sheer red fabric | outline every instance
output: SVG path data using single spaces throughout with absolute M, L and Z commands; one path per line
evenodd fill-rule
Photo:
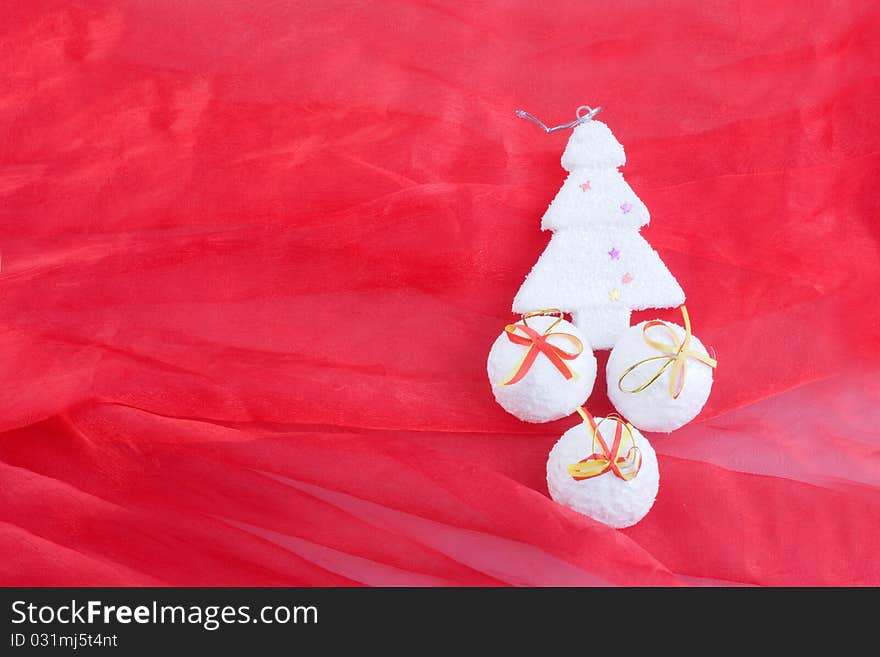
M 174 1 L 80 2 L 8 2 L 0 26 L 0 222 L 0 317 L 0 583 L 23 585 L 471 585 L 880 584 L 880 316 L 875 296 L 880 280 L 880 98 L 877 6 L 866 2 L 585 2 L 427 3 Z M 547 425 L 524 425 L 495 405 L 484 373 L 488 347 L 509 320 L 512 296 L 547 242 L 538 220 L 565 177 L 559 162 L 566 134 L 545 135 L 512 113 L 521 106 L 548 121 L 563 122 L 583 103 L 597 105 L 627 151 L 626 178 L 653 213 L 643 233 L 685 288 L 695 333 L 720 359 L 712 398 L 696 422 L 668 436 L 650 435 L 660 459 L 661 485 L 656 507 L 639 526 L 616 532 L 555 504 L 547 495 L 543 469 L 549 448 L 577 416 Z M 597 415 L 609 410 L 601 375 L 587 407 Z M 634 317 L 676 320 L 675 311 L 648 312 Z

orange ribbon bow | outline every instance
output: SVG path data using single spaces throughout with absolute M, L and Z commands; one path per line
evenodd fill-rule
M 563 313 L 555 308 L 524 314 L 522 323 L 507 325 L 504 329 L 508 338 L 512 343 L 528 347 L 526 352 L 507 378 L 503 381 L 501 385 L 511 385 L 523 379 L 539 355 L 543 353 L 567 380 L 577 379 L 577 374 L 564 361 L 576 359 L 583 351 L 583 344 L 576 336 L 566 333 L 555 333 L 551 331 L 563 320 Z M 558 319 L 541 334 L 527 325 L 527 319 L 535 315 L 559 314 Z M 569 341 L 574 347 L 574 352 L 569 352 L 549 342 L 549 337 L 558 337 Z M 519 335 L 516 331 L 520 331 L 526 335 Z
M 685 306 L 680 307 L 683 316 L 685 333 L 684 339 L 680 341 L 674 329 L 663 321 L 657 320 L 646 322 L 643 326 L 643 339 L 649 346 L 660 351 L 662 355 L 646 358 L 632 365 L 621 374 L 618 381 L 618 387 L 622 392 L 633 393 L 641 392 L 655 382 L 670 366 L 669 391 L 673 399 L 677 399 L 683 389 L 685 380 L 687 358 L 693 358 L 713 368 L 717 367 L 717 360 L 697 351 L 690 349 L 691 333 L 691 327 L 688 313 Z M 654 375 L 641 385 L 632 389 L 624 389 L 623 382 L 627 375 L 639 367 L 652 361 L 666 360 Z M 668 344 L 658 342 L 649 338 L 647 332 L 651 327 L 663 327 L 668 333 L 672 342 Z
M 567 467 L 568 473 L 577 481 L 599 476 L 609 471 L 624 481 L 630 481 L 638 475 L 642 462 L 642 457 L 639 449 L 636 445 L 630 425 L 617 416 L 611 415 L 603 419 L 597 424 L 591 415 L 583 408 L 578 408 L 577 411 L 592 430 L 593 453 L 584 459 Z M 614 440 L 610 450 L 598 427 L 607 420 L 611 420 L 617 423 Z

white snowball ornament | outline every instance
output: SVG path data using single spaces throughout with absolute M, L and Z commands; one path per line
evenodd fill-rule
M 696 417 L 709 397 L 713 381 L 713 371 L 718 361 L 710 357 L 705 347 L 692 333 L 686 308 L 681 306 L 685 327 L 658 320 L 644 322 L 627 330 L 618 341 L 610 354 L 606 370 L 609 397 L 617 411 L 638 428 L 649 431 L 670 432 L 681 427 Z
M 551 498 L 560 504 L 612 527 L 621 528 L 632 526 L 641 520 L 652 507 L 659 488 L 659 472 L 656 454 L 648 441 L 638 430 L 614 416 L 593 419 L 589 414 L 581 410 L 584 421 L 566 432 L 553 447 L 547 460 L 547 483 Z
M 487 364 L 488 377 L 496 400 L 503 408 L 521 420 L 536 423 L 552 421 L 569 415 L 585 402 L 592 391 L 597 371 L 596 360 L 589 345 L 576 327 L 563 319 L 561 311 L 540 311 L 524 315 L 520 322 L 506 326 L 504 332 L 496 339 L 489 353 Z

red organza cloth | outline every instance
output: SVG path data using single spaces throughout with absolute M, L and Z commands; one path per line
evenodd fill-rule
M 163 1 L 75 2 L 7 2 L 0 28 L 0 252 L 0 368 L 0 583 L 23 585 L 289 585 L 880 584 L 880 219 L 880 98 L 877 6 L 867 2 L 590 2 L 424 3 Z M 546 425 L 521 424 L 494 403 L 484 370 L 488 347 L 509 320 L 512 296 L 549 239 L 538 220 L 565 177 L 558 163 L 567 134 L 548 135 L 513 115 L 520 106 L 553 123 L 568 122 L 579 104 L 597 105 L 628 153 L 625 176 L 654 217 L 643 233 L 684 286 L 696 334 L 720 359 L 712 397 L 698 420 L 669 436 L 650 435 L 660 457 L 661 489 L 654 510 L 638 526 L 617 532 L 551 502 L 544 479 L 545 455 L 577 416 Z M 597 415 L 610 410 L 601 377 L 587 406 Z M 677 320 L 674 309 L 635 315 Z

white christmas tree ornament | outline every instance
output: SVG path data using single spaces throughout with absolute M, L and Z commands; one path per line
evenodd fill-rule
M 524 111 L 517 114 L 540 125 L 548 132 L 575 127 L 562 156 L 562 167 L 570 173 L 542 218 L 541 229 L 554 232 L 551 240 L 520 288 L 513 302 L 514 313 L 525 313 L 549 306 L 571 312 L 574 322 L 594 349 L 610 349 L 629 326 L 631 310 L 676 307 L 685 301 L 684 292 L 657 254 L 639 233 L 639 229 L 649 223 L 649 211 L 626 182 L 618 169 L 625 164 L 624 149 L 604 123 L 591 119 L 599 110 L 580 107 L 577 121 L 551 129 Z

